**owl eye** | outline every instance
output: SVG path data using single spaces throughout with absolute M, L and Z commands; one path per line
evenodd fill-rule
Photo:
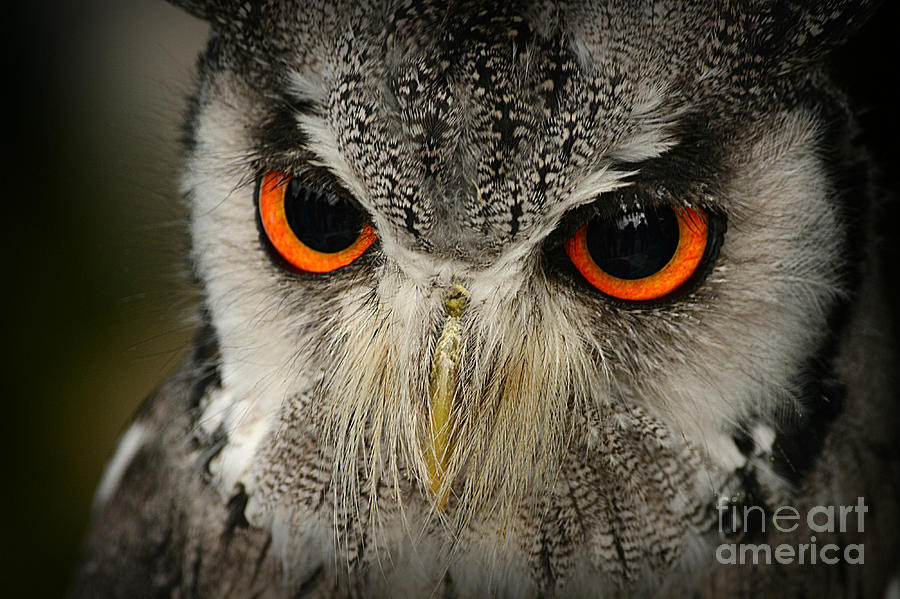
M 688 282 L 700 266 L 707 248 L 708 220 L 705 211 L 686 208 L 661 207 L 653 210 L 636 209 L 623 212 L 612 218 L 596 217 L 575 233 L 564 246 L 568 256 L 581 275 L 602 293 L 617 299 L 640 302 L 663 299 L 675 292 Z
M 297 179 L 283 173 L 273 171 L 266 174 L 261 182 L 258 201 L 259 214 L 263 229 L 269 241 L 280 256 L 292 266 L 301 271 L 312 273 L 327 273 L 348 265 L 361 256 L 377 238 L 372 226 L 365 222 L 361 213 L 347 200 L 307 185 Z

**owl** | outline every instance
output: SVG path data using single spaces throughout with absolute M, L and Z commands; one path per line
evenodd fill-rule
M 846 96 L 829 78 L 828 56 L 872 12 L 866 0 L 803 2 L 751 0 L 454 1 L 410 0 L 179 0 L 175 3 L 212 24 L 186 117 L 182 186 L 189 208 L 190 262 L 203 296 L 194 351 L 142 407 L 122 436 L 101 482 L 71 597 L 435 597 L 881 597 L 900 592 L 898 406 L 893 391 L 870 209 L 877 196 Z

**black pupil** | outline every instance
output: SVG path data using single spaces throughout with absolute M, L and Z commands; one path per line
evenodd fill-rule
M 667 264 L 674 254 L 679 242 L 679 230 L 677 218 L 673 210 L 669 208 L 661 208 L 657 211 L 646 212 L 641 210 L 625 212 L 611 219 L 594 218 L 587 226 L 586 237 L 588 251 L 599 268 L 611 275 L 623 279 L 641 279 L 657 273 Z
M 359 237 L 363 224 L 360 212 L 348 201 L 320 190 L 313 189 L 293 178 L 288 185 L 285 196 L 285 212 L 288 224 L 298 239 L 312 249 L 324 253 L 334 253 L 350 247 Z

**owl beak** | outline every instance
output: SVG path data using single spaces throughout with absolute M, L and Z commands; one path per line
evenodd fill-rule
M 425 452 L 425 457 L 432 493 L 436 504 L 442 512 L 446 508 L 451 483 L 447 470 L 452 450 L 453 439 L 452 432 L 453 404 L 458 380 L 461 340 L 460 318 L 469 302 L 469 292 L 460 285 L 453 285 L 445 301 L 446 319 L 433 356 L 430 375 L 430 398 L 428 428 L 428 445 Z

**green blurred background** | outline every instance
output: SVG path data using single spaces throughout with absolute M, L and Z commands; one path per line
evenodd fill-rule
M 3 478 L 6 536 L 7 596 L 58 597 L 63 594 L 87 519 L 92 493 L 121 428 L 138 403 L 180 361 L 190 343 L 192 309 L 197 297 L 186 272 L 184 210 L 177 188 L 180 119 L 192 77 L 194 60 L 207 35 L 207 26 L 159 0 L 44 0 L 5 11 L 3 58 L 7 82 L 4 173 L 6 229 L 3 264 L 9 283 L 3 296 L 10 319 L 5 336 L 12 393 L 7 393 L 3 438 L 9 445 L 12 475 Z M 898 8 L 886 5 L 863 33 L 838 54 L 838 73 L 857 99 L 869 143 L 885 170 L 884 184 L 896 190 L 898 127 Z M 896 201 L 886 209 L 881 220 L 892 305 L 898 305 L 897 264 L 900 260 L 896 229 L 900 216 Z

